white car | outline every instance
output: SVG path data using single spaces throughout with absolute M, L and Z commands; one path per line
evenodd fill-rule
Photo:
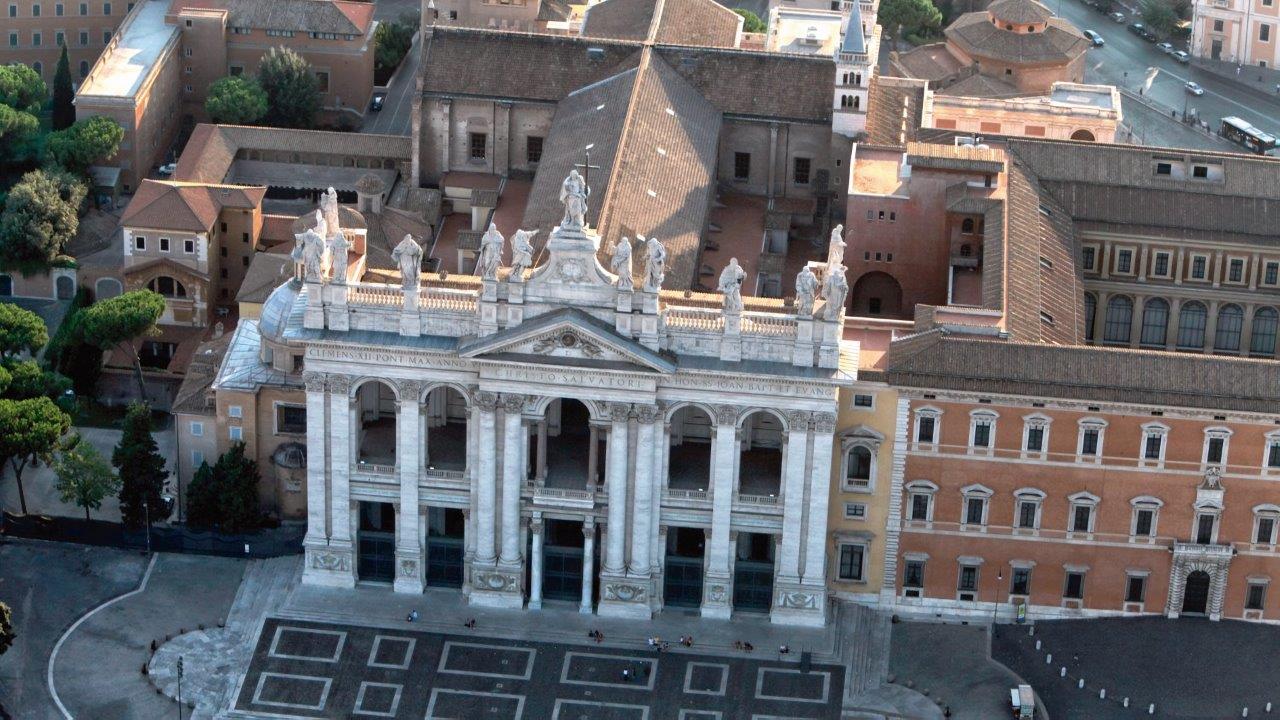
M 1157 43 L 1156 48 L 1162 52 L 1168 54 L 1174 52 L 1174 48 L 1170 43 L 1166 42 L 1162 42 L 1158 44 Z
M 177 167 L 176 163 L 169 163 L 159 167 L 158 170 L 159 174 L 163 176 L 170 176 L 175 172 Z
M 1194 95 L 1199 96 L 1203 95 L 1205 91 L 1204 88 L 1194 81 L 1187 81 L 1184 86 L 1186 91 L 1187 92 Z
M 1178 62 L 1184 64 L 1188 64 L 1190 61 L 1190 57 L 1188 53 L 1184 51 L 1179 50 L 1170 54 Z

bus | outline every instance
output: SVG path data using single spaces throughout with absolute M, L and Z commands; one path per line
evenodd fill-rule
M 1248 122 L 1238 117 L 1230 116 L 1222 119 L 1220 131 L 1221 136 L 1244 147 L 1254 153 L 1259 154 L 1264 154 L 1276 147 L 1277 143 L 1276 137 L 1257 128 Z

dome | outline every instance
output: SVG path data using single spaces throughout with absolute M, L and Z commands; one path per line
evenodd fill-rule
M 1030 25 L 1046 23 L 1054 14 L 1045 6 L 1034 0 L 996 0 L 986 8 L 990 16 L 1001 21 L 1017 25 Z
M 355 185 L 357 192 L 366 195 L 372 195 L 381 194 L 385 189 L 385 183 L 380 177 L 372 173 L 369 173 L 360 178 Z
M 297 469 L 306 467 L 307 450 L 305 445 L 295 442 L 286 442 L 278 446 L 271 456 L 272 464 L 285 469 Z
M 366 230 L 368 226 L 362 213 L 350 206 L 339 205 L 339 223 L 343 229 L 352 230 Z M 302 214 L 293 222 L 291 229 L 293 234 L 300 234 L 315 227 L 315 210 Z
M 267 341 L 280 342 L 289 316 L 301 290 L 301 282 L 294 278 L 275 289 L 267 298 L 262 306 L 259 321 L 259 331 L 262 338 Z

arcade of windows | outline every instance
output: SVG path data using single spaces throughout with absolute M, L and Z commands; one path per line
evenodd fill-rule
M 1210 332 L 1211 307 L 1198 300 L 1185 301 L 1175 306 L 1163 298 L 1146 298 L 1137 306 L 1131 296 L 1118 295 L 1107 298 L 1100 328 L 1096 327 L 1099 310 L 1095 294 L 1085 293 L 1084 298 L 1086 341 L 1108 345 L 1157 349 L 1170 349 L 1240 354 L 1257 357 L 1275 357 L 1280 315 L 1276 307 L 1264 306 L 1253 309 L 1251 317 L 1246 318 L 1246 309 L 1237 303 L 1226 303 L 1217 307 L 1212 317 L 1216 320 Z M 1268 264 L 1268 273 L 1280 273 L 1280 269 Z

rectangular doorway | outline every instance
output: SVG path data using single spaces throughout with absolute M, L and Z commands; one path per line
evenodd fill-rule
M 745 532 L 738 535 L 734 573 L 733 606 L 734 611 L 759 612 L 767 612 L 771 609 L 774 568 L 774 536 L 766 534 Z
M 697 608 L 701 605 L 703 585 L 705 550 L 705 532 L 703 528 L 683 527 L 670 527 L 667 534 L 663 592 L 664 606 L 671 607 Z
M 395 552 L 395 506 L 390 503 L 360 501 L 359 506 L 358 549 L 358 577 L 360 581 L 381 582 L 394 582 Z
M 545 533 L 543 549 L 543 597 L 548 600 L 581 601 L 584 562 L 588 561 L 584 556 L 583 523 L 579 521 L 548 519 L 545 523 Z
M 454 508 L 430 507 L 427 512 L 427 529 L 426 550 L 427 572 L 426 581 L 428 586 L 461 588 L 463 580 L 464 555 L 465 547 L 465 521 L 462 510 Z

